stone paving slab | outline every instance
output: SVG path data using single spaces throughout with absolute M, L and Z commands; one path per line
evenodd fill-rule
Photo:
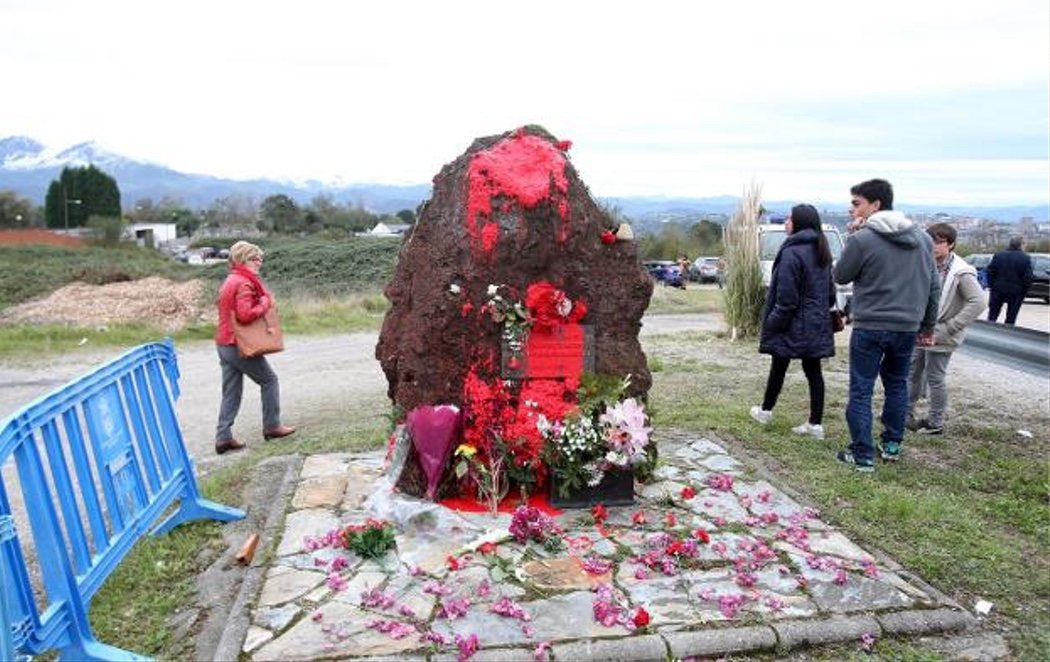
M 674 431 L 661 431 L 661 465 L 652 484 L 637 486 L 634 506 L 608 509 L 608 520 L 598 524 L 588 510 L 566 510 L 555 519 L 563 530 L 560 550 L 531 542 L 519 546 L 509 535 L 510 516 L 457 512 L 395 493 L 382 476 L 380 453 L 335 453 L 308 457 L 303 465 L 274 555 L 258 555 L 268 563 L 241 651 L 250 660 L 321 659 L 625 660 L 720 656 L 860 640 L 861 636 L 916 635 L 969 628 L 973 617 L 891 561 L 866 551 L 728 453 L 716 440 Z M 373 517 L 395 523 L 397 547 L 378 559 L 359 559 L 354 553 L 315 544 L 328 531 Z M 598 601 L 613 599 L 618 616 L 610 626 L 598 621 Z M 633 620 L 642 609 L 651 621 L 637 628 Z

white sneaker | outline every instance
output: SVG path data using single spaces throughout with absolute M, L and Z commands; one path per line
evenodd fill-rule
M 751 407 L 750 414 L 753 419 L 759 423 L 764 425 L 769 423 L 772 417 L 773 413 L 771 410 L 765 410 L 756 405 Z
M 792 428 L 792 432 L 802 435 L 806 435 L 814 437 L 815 439 L 822 440 L 825 438 L 825 433 L 822 425 L 818 424 L 811 424 L 806 422 L 798 426 Z

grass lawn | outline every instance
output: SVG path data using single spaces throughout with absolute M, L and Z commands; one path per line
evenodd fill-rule
M 952 411 L 948 435 L 933 438 L 907 436 L 903 460 L 896 464 L 880 463 L 874 475 L 860 475 L 836 464 L 833 453 L 849 444 L 844 418 L 848 369 L 845 346 L 825 367 L 827 440 L 819 441 L 795 436 L 789 428 L 805 420 L 808 412 L 808 394 L 800 366 L 792 365 L 772 423 L 764 427 L 752 421 L 747 410 L 760 401 L 770 360 L 757 354 L 754 341 L 733 343 L 712 333 L 649 338 L 644 346 L 651 362 L 658 365 L 651 394 L 660 425 L 714 434 L 741 456 L 753 458 L 820 509 L 824 519 L 840 527 L 862 546 L 880 549 L 970 610 L 978 598 L 996 604 L 989 626 L 1004 633 L 1017 659 L 1045 659 L 1050 647 L 1050 562 L 1047 422 L 1045 414 L 1033 414 L 1031 420 L 998 420 L 968 409 L 959 396 Z M 879 651 L 889 657 L 923 657 L 905 642 L 881 642 Z M 1029 440 L 1014 433 L 1018 427 L 1040 432 Z

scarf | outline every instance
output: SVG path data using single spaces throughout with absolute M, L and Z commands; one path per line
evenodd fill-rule
M 255 290 L 258 296 L 266 295 L 270 296 L 270 292 L 266 289 L 258 275 L 245 265 L 236 265 L 232 267 L 231 272 L 240 275 L 249 281 Z

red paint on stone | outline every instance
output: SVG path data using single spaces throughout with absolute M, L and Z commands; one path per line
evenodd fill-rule
M 566 201 L 568 182 L 565 173 L 565 156 L 557 146 L 542 138 L 519 131 L 486 150 L 478 152 L 471 159 L 468 175 L 467 229 L 475 247 L 490 253 L 493 247 L 482 234 L 491 224 L 479 227 L 482 222 L 491 221 L 493 200 L 499 197 L 508 198 L 502 204 L 514 201 L 524 209 L 530 209 L 545 201 L 554 199 L 562 225 L 558 233 L 558 242 L 564 242 L 567 236 L 566 223 L 569 209 Z M 509 206 L 502 206 L 503 211 L 509 211 Z
M 482 246 L 486 253 L 490 253 L 495 247 L 499 240 L 499 225 L 496 223 L 486 223 L 482 231 Z

